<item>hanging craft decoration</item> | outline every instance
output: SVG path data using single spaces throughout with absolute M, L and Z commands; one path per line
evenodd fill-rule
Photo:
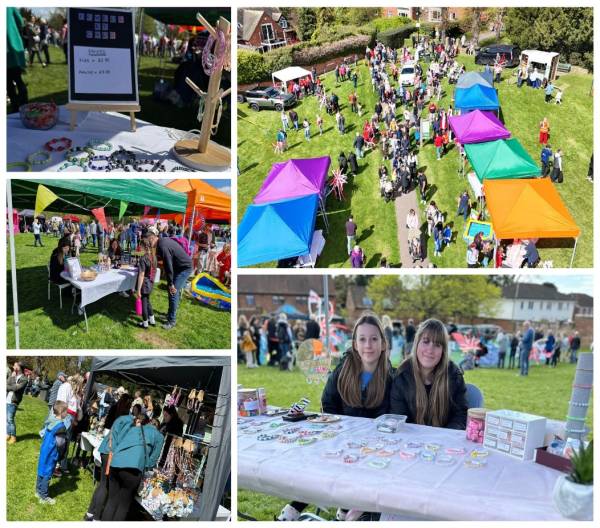
M 326 383 L 330 371 L 331 363 L 331 356 L 320 340 L 314 339 L 306 339 L 299 347 L 296 353 L 296 361 L 297 365 L 303 373 L 306 379 L 307 383 L 312 384 Z

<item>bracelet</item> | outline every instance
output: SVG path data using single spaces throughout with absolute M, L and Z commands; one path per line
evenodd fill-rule
M 134 170 L 140 172 L 154 172 L 158 171 L 163 173 L 165 170 L 163 163 L 159 160 L 143 159 L 139 159 L 132 163 Z M 141 169 L 140 167 L 144 165 L 150 165 L 153 167 L 149 169 Z
M 104 171 L 108 172 L 112 170 L 112 165 L 110 159 L 107 155 L 95 155 L 90 158 L 88 165 L 90 169 L 97 171 Z M 94 162 L 106 162 L 106 165 L 98 165 Z
M 368 465 L 371 467 L 378 469 L 385 469 L 390 464 L 391 460 L 390 458 L 382 458 L 378 459 L 369 460 Z
M 445 451 L 446 454 L 453 455 L 464 455 L 466 452 L 467 451 L 463 448 L 446 448 Z
M 21 168 L 26 172 L 30 172 L 31 170 L 31 164 L 28 162 L 9 162 L 11 163 L 7 163 L 7 171 L 8 171 L 12 169 Z
M 50 152 L 41 150 L 35 152 L 31 154 L 27 157 L 27 161 L 33 166 L 38 165 L 45 165 L 49 164 L 51 160 L 51 156 Z
M 435 453 L 436 452 L 441 448 L 441 444 L 437 443 L 428 443 L 426 444 L 425 445 L 425 449 L 431 451 Z
M 111 143 L 94 138 L 93 138 L 88 141 L 87 146 L 92 149 L 94 150 L 103 151 L 109 151 L 113 148 Z
M 290 443 L 294 443 L 300 438 L 296 435 L 280 435 L 278 439 L 279 442 L 283 443 L 287 443 L 292 444 Z
M 301 427 L 297 426 L 295 427 L 289 427 L 285 429 L 282 430 L 281 433 L 286 435 L 298 433 L 296 432 L 300 431 Z
M 470 454 L 471 458 L 484 458 L 488 456 L 489 455 L 489 451 L 485 449 L 474 449 Z
M 52 139 L 45 143 L 44 148 L 48 151 L 55 151 L 59 152 L 71 148 L 72 144 L 72 140 L 66 137 L 62 137 L 60 138 L 56 138 Z
M 428 451 L 422 451 L 420 454 L 421 459 L 426 462 L 434 462 L 436 455 L 434 452 Z
M 399 450 L 399 456 L 404 460 L 410 460 L 416 458 L 417 452 L 413 451 L 405 451 L 401 450 L 400 452 Z
M 126 165 L 130 164 L 134 164 L 136 161 L 136 154 L 132 151 L 126 150 L 121 147 L 110 155 L 110 159 L 113 165 L 117 168 L 125 168 Z
M 206 75 L 210 76 L 220 68 L 222 68 L 225 55 L 226 43 L 225 35 L 222 30 L 216 29 L 217 38 L 210 34 L 202 51 L 202 65 Z
M 323 431 L 325 432 L 321 433 L 321 438 L 324 439 L 329 439 L 334 438 L 340 433 L 333 431 Z
M 81 171 L 85 172 L 89 171 L 86 165 L 81 163 L 70 161 L 66 161 L 58 167 L 57 171 L 65 171 L 67 168 L 72 167 L 76 167 L 80 169 Z
M 386 450 L 385 449 L 378 451 L 376 454 L 376 456 L 381 457 L 390 457 L 396 452 L 393 450 Z
M 572 421 L 578 421 L 585 422 L 586 418 L 584 416 L 583 418 L 575 417 L 567 415 L 567 417 L 566 415 L 567 420 Z
M 182 171 L 187 172 L 195 172 L 193 169 L 186 167 L 178 165 L 173 167 L 169 170 L 172 172 Z
M 311 430 L 302 430 L 297 434 L 301 437 L 310 437 L 318 435 L 320 432 L 321 431 Z
M 309 445 L 315 442 L 316 442 L 317 439 L 314 437 L 301 437 L 297 440 L 297 444 L 300 445 Z
M 412 449 L 418 449 L 424 446 L 423 445 L 421 442 L 406 442 L 404 446 L 405 448 Z
M 594 386 L 591 385 L 583 384 L 573 384 L 572 386 L 573 388 L 590 389 Z
M 359 443 L 358 442 L 350 441 L 345 445 L 350 449 L 359 449 L 366 446 L 366 442 L 363 441 Z
M 366 447 L 362 447 L 360 451 L 361 455 L 365 456 L 376 452 L 377 450 L 374 448 L 370 448 L 372 447 L 364 446 Z
M 337 450 L 332 450 L 323 452 L 322 456 L 326 458 L 336 458 L 340 457 L 343 453 L 343 449 L 339 449 Z
M 68 162 L 84 164 L 88 163 L 92 154 L 92 150 L 88 147 L 84 147 L 76 146 L 77 147 L 68 148 L 65 153 L 65 158 Z M 78 154 L 84 154 L 84 156 L 78 156 Z
M 449 455 L 438 455 L 436 459 L 436 464 L 440 465 L 449 466 L 455 463 L 456 459 Z
M 280 436 L 277 434 L 260 434 L 257 436 L 257 440 L 260 441 L 271 441 L 276 439 Z
M 486 460 L 468 459 L 464 461 L 464 466 L 468 468 L 477 469 L 483 468 L 487 463 Z
M 569 405 L 571 406 L 580 407 L 589 407 L 589 402 L 587 403 L 579 403 L 577 402 L 569 401 Z

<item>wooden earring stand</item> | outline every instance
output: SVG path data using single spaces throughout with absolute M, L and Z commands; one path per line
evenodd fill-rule
M 108 104 L 74 103 L 68 103 L 65 108 L 70 111 L 70 130 L 74 130 L 77 125 L 77 113 L 85 111 L 97 111 L 102 112 L 106 111 L 129 112 L 130 117 L 131 131 L 136 132 L 137 128 L 135 113 L 141 111 L 140 105 L 112 105 Z
M 221 67 L 210 76 L 207 94 L 203 92 L 187 77 L 186 82 L 200 97 L 204 97 L 205 104 L 200 135 L 200 139 L 186 139 L 178 141 L 173 148 L 174 155 L 180 163 L 194 169 L 209 172 L 220 172 L 230 170 L 231 160 L 231 154 L 230 150 L 210 140 L 211 132 L 215 113 L 220 99 L 230 93 L 230 88 L 224 91 L 220 89 L 222 74 Z M 206 28 L 215 40 L 215 52 L 219 42 L 216 31 L 201 14 L 197 14 L 197 18 Z M 230 23 L 221 16 L 217 23 L 217 29 L 225 34 L 225 39 L 230 39 Z

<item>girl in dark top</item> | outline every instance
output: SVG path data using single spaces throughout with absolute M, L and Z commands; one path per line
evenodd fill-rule
M 467 413 L 466 388 L 462 372 L 456 365 L 449 360 L 448 345 L 448 335 L 443 323 L 435 319 L 429 319 L 421 324 L 416 332 L 412 353 L 399 367 L 391 389 L 390 402 L 390 413 L 407 415 L 407 422 L 437 427 L 456 429 L 465 429 Z
M 152 247 L 147 238 L 143 238 L 140 244 L 140 247 L 144 254 L 138 262 L 139 271 L 138 272 L 136 298 L 141 298 L 142 306 L 142 321 L 137 325 L 142 328 L 147 329 L 149 325 L 155 326 L 156 322 L 150 300 L 150 296 L 152 292 L 157 265 L 157 260 Z
M 322 408 L 325 413 L 338 414 L 357 417 L 375 418 L 388 412 L 392 375 L 386 338 L 381 322 L 376 315 L 369 312 L 362 315 L 355 324 L 352 337 L 352 348 L 347 351 L 342 361 L 330 375 L 322 395 Z M 284 506 L 277 520 L 288 521 L 296 520 L 307 504 L 296 502 Z M 338 510 L 338 520 L 344 520 L 345 512 Z
M 59 240 L 57 248 L 54 249 L 51 255 L 50 262 L 50 280 L 57 284 L 64 284 L 69 282 L 60 276 L 61 273 L 64 269 L 65 259 L 70 253 L 71 244 L 68 235 Z
M 121 258 L 122 252 L 118 239 L 117 240 L 116 238 L 111 241 L 110 246 L 108 251 L 108 255 L 111 260 L 111 262 L 122 259 Z

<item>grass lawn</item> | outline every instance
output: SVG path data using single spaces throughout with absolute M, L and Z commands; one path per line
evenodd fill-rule
M 95 487 L 90 473 L 83 470 L 72 470 L 71 475 L 52 480 L 49 489 L 50 496 L 56 499 L 56 505 L 40 505 L 35 495 L 35 489 L 39 451 L 41 440 L 38 433 L 47 417 L 48 409 L 46 402 L 26 395 L 18 408 L 15 419 L 18 440 L 16 444 L 7 446 L 7 467 L 10 468 L 6 486 L 7 520 L 12 521 L 81 521 L 89 504 Z
M 159 326 L 146 330 L 139 329 L 136 324 L 140 319 L 135 313 L 133 297 L 127 299 L 115 294 L 105 297 L 87 307 L 89 333 L 85 332 L 83 317 L 71 312 L 72 297 L 68 288 L 63 291 L 63 310 L 59 308 L 58 288 L 51 286 L 51 300 L 47 299 L 47 265 L 59 239 L 43 234 L 44 248 L 33 247 L 33 233 L 15 235 L 21 348 L 38 349 L 120 349 L 149 348 L 172 349 L 225 349 L 230 347 L 230 313 L 213 309 L 184 296 L 178 311 L 178 324 L 173 330 L 165 331 Z M 9 348 L 14 348 L 15 344 L 11 271 L 9 252 L 7 247 L 7 343 Z M 152 292 L 151 301 L 159 322 L 162 315 L 166 315 L 168 304 L 168 294 L 164 280 Z M 82 265 L 92 265 L 97 259 L 97 251 L 92 247 L 81 254 Z
M 478 386 L 483 392 L 486 407 L 490 409 L 508 408 L 545 416 L 550 419 L 565 420 L 576 366 L 562 362 L 555 369 L 532 365 L 528 377 L 524 378 L 517 375 L 517 370 L 487 368 L 467 371 L 465 375 L 465 380 Z M 255 369 L 248 369 L 244 366 L 238 366 L 238 383 L 246 387 L 265 387 L 269 404 L 279 406 L 287 406 L 304 396 L 312 400 L 309 409 L 319 411 L 320 399 L 324 385 L 307 384 L 304 375 L 297 369 L 292 372 L 283 372 L 275 368 L 265 366 Z M 238 511 L 264 521 L 272 520 L 286 503 L 286 499 L 238 489 Z M 593 398 L 587 417 L 586 423 L 593 431 Z M 331 510 L 329 517 L 335 516 L 335 510 Z M 314 505 L 306 511 L 314 511 Z
M 548 117 L 551 127 L 550 145 L 563 150 L 564 183 L 556 185 L 560 194 L 581 230 L 574 267 L 591 267 L 593 251 L 593 186 L 586 179 L 593 141 L 593 101 L 590 95 L 593 75 L 577 73 L 563 74 L 554 84 L 564 90 L 563 105 L 545 104 L 543 91 L 525 87 L 517 89 L 513 69 L 505 70 L 503 80 L 497 85 L 501 107 L 501 116 L 506 126 L 539 164 L 538 126 L 543 117 Z M 272 163 L 291 158 L 329 155 L 332 159 L 332 166 L 337 168 L 337 158 L 342 149 L 347 155 L 352 149 L 354 134 L 371 115 L 377 97 L 372 93 L 369 72 L 363 61 L 359 67 L 358 96 L 366 111 L 361 118 L 350 112 L 347 100 L 353 85 L 347 82 L 336 85 L 333 73 L 321 77 L 329 94 L 333 88 L 339 97 L 349 130 L 345 136 L 340 136 L 335 129 L 335 118 L 323 113 L 325 133 L 321 138 L 317 134 L 315 123 L 318 105 L 312 96 L 296 105 L 301 122 L 306 115 L 311 123 L 312 140 L 306 143 L 302 132 L 288 134 L 289 150 L 282 155 L 275 155 L 271 146 L 281 122 L 278 112 L 265 110 L 254 114 L 245 103 L 238 106 L 238 162 L 240 173 L 238 184 L 238 212 L 240 219 L 261 185 Z M 351 178 L 345 190 L 345 200 L 340 202 L 331 195 L 327 201 L 330 229 L 324 251 L 318 263 L 320 267 L 350 266 L 346 253 L 344 224 L 351 211 L 359 230 L 358 241 L 366 252 L 369 266 L 378 266 L 380 257 L 385 255 L 393 265 L 399 265 L 399 253 L 396 232 L 397 226 L 393 204 L 380 199 L 377 171 L 381 161 L 381 153 L 369 152 L 364 160 L 359 160 L 360 172 L 356 178 Z M 440 267 L 466 267 L 466 245 L 462 240 L 464 221 L 456 215 L 456 199 L 465 188 L 470 189 L 467 181 L 458 175 L 459 155 L 453 147 L 441 161 L 436 161 L 433 143 L 429 142 L 419 152 L 419 166 L 425 169 L 432 190 L 429 195 L 448 216 L 458 241 L 446 248 L 441 257 L 432 257 L 433 263 Z M 540 240 L 538 247 L 541 259 L 553 261 L 554 267 L 565 267 L 569 265 L 573 244 L 573 239 Z M 444 95 L 439 104 L 446 109 L 450 103 L 455 88 L 443 80 Z M 479 69 L 472 56 L 460 55 L 459 60 L 469 70 Z M 428 255 L 433 255 L 433 240 L 428 240 Z M 318 218 L 316 227 L 322 227 L 322 221 Z M 423 207 L 420 216 L 424 219 Z
M 174 73 L 178 65 L 166 60 L 161 61 L 159 58 L 140 56 L 138 67 L 138 85 L 141 111 L 135 115 L 140 119 L 156 125 L 183 130 L 200 129 L 200 123 L 196 120 L 197 110 L 197 103 L 192 107 L 177 108 L 172 104 L 155 100 L 152 95 L 155 83 L 162 79 L 172 84 Z M 64 53 L 61 48 L 50 46 L 50 52 L 51 64 L 44 69 L 36 60 L 33 67 L 28 66 L 23 79 L 27 86 L 30 102 L 53 101 L 60 106 L 68 102 L 68 76 Z M 218 143 L 229 146 L 231 141 L 231 136 L 229 128 L 230 116 L 230 109 L 225 107 L 222 119 L 223 124 L 214 138 Z M 11 111 L 7 104 L 7 112 Z

